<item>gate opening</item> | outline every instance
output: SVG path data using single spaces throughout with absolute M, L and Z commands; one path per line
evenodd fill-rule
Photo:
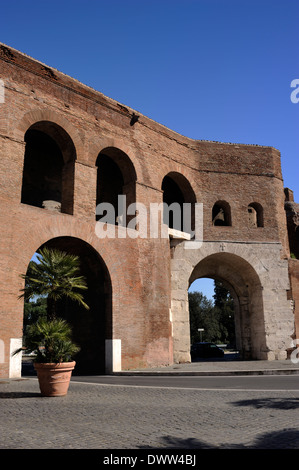
M 194 268 L 189 279 L 189 287 L 197 279 L 206 278 L 210 278 L 220 282 L 225 289 L 229 291 L 230 295 L 233 300 L 234 310 L 235 336 L 235 345 L 241 359 L 246 360 L 257 360 L 263 358 L 267 351 L 263 301 L 261 283 L 258 275 L 250 263 L 241 257 L 231 253 L 219 252 L 210 255 L 202 259 Z
M 222 281 L 206 278 L 202 278 L 194 281 L 190 286 L 188 293 L 189 306 L 191 357 L 192 362 L 194 362 L 206 359 L 213 360 L 235 360 L 239 359 L 239 353 L 236 348 L 236 334 L 234 308 L 234 301 L 230 292 Z
M 100 256 L 95 249 L 85 242 L 79 239 L 71 237 L 59 237 L 49 241 L 39 248 L 46 247 L 56 249 L 79 256 L 80 262 L 80 274 L 85 277 L 88 289 L 82 292 L 84 296 L 84 301 L 89 306 L 89 310 L 85 309 L 77 303 L 66 299 L 61 300 L 57 304 L 57 316 L 63 318 L 68 321 L 72 328 L 73 336 L 73 340 L 81 349 L 74 358 L 76 365 L 74 374 L 81 375 L 104 374 L 106 369 L 105 344 L 106 339 L 110 339 L 112 330 L 112 317 L 111 284 L 108 269 Z M 42 298 L 37 304 L 36 308 L 42 308 Z

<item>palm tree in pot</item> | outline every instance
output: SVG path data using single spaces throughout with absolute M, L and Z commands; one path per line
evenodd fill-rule
M 73 356 L 79 351 L 79 347 L 73 343 L 71 335 L 72 331 L 68 323 L 63 319 L 58 317 L 56 307 L 58 301 L 65 298 L 77 302 L 85 308 L 89 308 L 85 302 L 82 291 L 87 289 L 85 278 L 80 275 L 80 262 L 79 257 L 54 249 L 43 248 L 37 255 L 37 261 L 31 261 L 26 274 L 21 276 L 25 281 L 25 286 L 20 297 L 24 297 L 26 302 L 38 297 L 46 297 L 47 301 L 46 318 L 42 317 L 35 323 L 28 327 L 24 340 L 24 345 L 21 349 L 29 353 L 36 353 L 34 364 L 38 377 L 42 395 L 51 396 L 60 396 L 66 394 L 69 386 L 69 382 L 75 363 Z M 21 352 L 19 348 L 14 354 Z

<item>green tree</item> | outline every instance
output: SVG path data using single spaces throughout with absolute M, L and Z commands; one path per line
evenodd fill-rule
M 214 310 L 213 303 L 205 296 L 200 292 L 193 292 L 188 294 L 189 300 L 190 325 L 191 343 L 192 344 L 201 340 L 200 332 L 198 332 L 198 328 L 204 328 L 203 339 L 206 341 L 212 341 L 213 336 L 217 336 L 219 328 L 218 323 L 215 319 L 214 314 Z
M 214 307 L 219 320 L 221 332 L 221 342 L 230 344 L 235 345 L 235 331 L 234 308 L 234 301 L 229 291 L 226 289 L 221 281 L 215 280 L 214 283 Z
M 25 301 L 24 306 L 24 325 L 29 325 L 35 323 L 38 319 L 42 317 L 46 317 L 47 313 L 47 299 L 43 297 L 41 297 L 34 300 L 29 301 Z
M 214 303 L 200 292 L 189 293 L 190 332 L 191 336 L 191 344 L 200 341 L 201 337 L 200 332 L 198 332 L 198 328 L 203 328 L 204 330 L 202 337 L 204 341 L 219 343 L 229 343 L 234 344 L 235 340 L 234 309 L 233 300 L 228 290 L 223 285 L 220 281 L 215 281 L 214 290 Z
M 24 302 L 24 309 L 23 330 L 23 334 L 25 340 L 29 329 L 31 325 L 36 324 L 38 320 L 47 317 L 47 298 L 42 297 L 32 300 Z

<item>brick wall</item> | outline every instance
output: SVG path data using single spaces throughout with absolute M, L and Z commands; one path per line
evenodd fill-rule
M 0 161 L 0 266 L 1 306 L 0 319 L 1 335 L 6 345 L 5 363 L 0 365 L 3 376 L 8 370 L 9 339 L 22 337 L 23 304 L 17 297 L 22 284 L 18 275 L 25 272 L 31 257 L 42 244 L 56 237 L 71 236 L 87 242 L 99 253 L 108 268 L 112 283 L 113 321 L 113 338 L 122 338 L 122 359 L 124 368 L 170 363 L 172 359 L 172 342 L 169 316 L 170 300 L 170 252 L 169 241 L 164 239 L 111 239 L 99 240 L 95 234 L 95 216 L 97 173 L 96 163 L 99 152 L 112 147 L 125 153 L 133 164 L 136 175 L 135 189 L 137 201 L 149 206 L 153 202 L 162 202 L 163 194 L 161 190 L 163 178 L 172 171 L 184 176 L 191 186 L 197 201 L 204 204 L 204 240 L 233 240 L 247 242 L 282 242 L 282 259 L 289 256 L 284 205 L 284 196 L 279 151 L 271 147 L 201 141 L 182 136 L 142 115 L 134 125 L 130 125 L 133 110 L 61 73 L 6 46 L 0 44 L 0 77 L 5 83 L 5 103 L 1 104 Z M 61 128 L 75 146 L 76 158 L 72 172 L 67 173 L 73 177 L 73 207 L 64 214 L 51 212 L 21 203 L 21 193 L 26 131 L 38 122 L 56 123 L 56 131 Z M 218 227 L 212 226 L 212 207 L 219 200 L 230 203 L 232 226 Z M 248 227 L 248 204 L 258 202 L 263 208 L 263 227 Z

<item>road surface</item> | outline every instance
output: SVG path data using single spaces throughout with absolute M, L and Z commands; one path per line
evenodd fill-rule
M 240 390 L 248 391 L 252 390 L 267 391 L 299 391 L 299 375 L 288 375 L 236 376 L 226 376 L 222 377 L 212 376 L 175 376 L 171 377 L 167 376 L 114 376 L 104 375 L 102 376 L 74 376 L 72 379 L 73 382 L 80 382 L 106 385 L 121 386 L 148 387 L 190 389 L 213 390 Z

